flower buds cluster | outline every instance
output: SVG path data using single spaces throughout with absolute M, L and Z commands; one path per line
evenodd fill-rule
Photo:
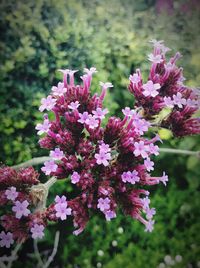
M 148 139 L 143 136 L 148 130 L 151 125 L 137 112 L 128 107 L 122 110 L 123 115 L 123 119 L 115 117 L 110 117 L 105 127 L 102 127 L 102 121 L 108 113 L 107 109 L 103 108 L 103 102 L 107 89 L 113 86 L 110 82 L 100 84 L 102 91 L 99 97 L 96 93 L 93 97 L 90 92 L 90 87 L 93 75 L 96 71 L 95 67 L 83 70 L 87 73 L 80 78 L 84 81 L 82 85 L 76 85 L 74 82 L 74 75 L 75 71 L 68 70 L 60 70 L 63 74 L 63 81 L 52 87 L 51 93 L 47 98 L 43 98 L 40 107 L 40 111 L 52 111 L 54 114 L 54 120 L 49 120 L 47 114 L 44 114 L 44 122 L 36 126 L 39 135 L 46 134 L 39 141 L 41 147 L 50 150 L 50 154 L 51 160 L 45 162 L 42 170 L 46 175 L 55 176 L 60 179 L 69 177 L 74 190 L 73 198 L 63 205 L 64 200 L 58 199 L 56 205 L 50 206 L 48 210 L 51 219 L 53 220 L 55 216 L 52 209 L 56 210 L 56 216 L 65 219 L 67 215 L 71 214 L 73 218 L 74 227 L 77 228 L 74 232 L 76 235 L 83 231 L 92 213 L 102 213 L 108 222 L 116 216 L 119 210 L 142 222 L 145 226 L 145 231 L 152 231 L 154 222 L 153 217 L 155 213 L 155 209 L 149 207 L 150 199 L 148 198 L 149 192 L 142 188 L 146 185 L 153 185 L 163 181 L 165 186 L 168 179 L 164 172 L 161 177 L 154 177 L 149 173 L 154 170 L 154 163 L 150 158 L 159 154 L 159 148 L 155 143 L 161 140 L 157 135 L 151 139 Z
M 200 118 L 194 118 L 192 117 L 200 106 L 200 91 L 197 89 L 193 89 L 186 86 L 182 83 L 185 79 L 183 76 L 183 69 L 176 66 L 176 62 L 181 56 L 179 52 L 167 62 L 166 54 L 170 49 L 164 46 L 163 41 L 152 40 L 153 46 L 153 53 L 148 56 L 149 61 L 152 63 L 147 83 L 143 82 L 140 70 L 138 68 L 135 73 L 129 77 L 130 82 L 129 87 L 129 91 L 134 94 L 136 101 L 136 106 L 143 108 L 145 118 L 149 120 L 155 119 L 157 114 L 159 116 L 160 111 L 167 108 L 169 110 L 167 116 L 161 119 L 160 126 L 171 130 L 175 136 L 182 136 L 198 134 L 200 133 Z

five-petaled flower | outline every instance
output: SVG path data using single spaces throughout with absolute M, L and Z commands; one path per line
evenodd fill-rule
M 107 196 L 106 198 L 99 198 L 98 201 L 97 208 L 98 208 L 103 212 L 110 209 L 110 200 Z
M 56 99 L 54 97 L 53 99 L 51 95 L 50 95 L 46 98 L 42 98 L 41 102 L 41 106 L 39 108 L 40 111 L 43 112 L 45 110 L 49 111 L 52 110 L 56 103 Z
M 58 166 L 53 160 L 48 160 L 50 161 L 45 161 L 44 163 L 44 167 L 41 168 L 41 169 L 46 175 L 50 175 L 51 173 L 56 171 Z
M 14 186 L 11 187 L 5 191 L 5 194 L 8 200 L 15 201 L 16 197 L 17 198 L 19 193 L 16 191 L 16 187 L 12 187 Z
M 159 83 L 155 83 L 155 85 L 150 79 L 147 83 L 142 86 L 143 90 L 144 88 L 143 95 L 147 97 L 148 96 L 154 97 L 158 95 L 159 94 L 158 89 L 162 88 L 161 87 Z
M 78 183 L 80 179 L 80 175 L 78 174 L 79 173 L 74 171 L 72 175 L 71 176 L 71 182 L 74 184 Z

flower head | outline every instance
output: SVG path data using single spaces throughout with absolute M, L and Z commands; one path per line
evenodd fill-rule
M 15 200 L 18 196 L 18 192 L 16 191 L 16 187 L 12 187 L 14 186 L 11 187 L 5 191 L 5 194 L 8 200 L 15 201 Z
M 44 162 L 44 167 L 41 168 L 41 169 L 46 175 L 50 175 L 52 172 L 56 172 L 58 166 L 53 160 L 49 160 L 49 161 Z
M 56 98 L 55 100 L 51 95 L 46 98 L 42 98 L 41 102 L 41 106 L 39 108 L 40 111 L 43 112 L 45 110 L 49 111 L 53 109 L 52 108 L 55 106 L 56 102 Z
M 10 232 L 5 233 L 3 230 L 0 234 L 0 240 L 1 238 L 0 242 L 0 246 L 3 247 L 10 248 L 10 247 L 14 242 L 13 238 L 13 234 Z
M 35 239 L 39 238 L 39 239 L 43 238 L 44 234 L 44 226 L 40 224 L 34 224 L 34 225 L 30 230 L 32 234 L 32 238 Z
M 25 200 L 21 202 L 20 201 L 16 201 L 14 206 L 12 207 L 12 211 L 16 213 L 16 217 L 17 219 L 21 219 L 22 216 L 28 216 L 30 213 L 30 211 L 27 207 L 29 206 L 29 202 L 26 200 Z
M 159 83 L 155 83 L 155 84 L 150 80 L 145 84 L 143 86 L 144 92 L 143 90 L 143 95 L 147 97 L 148 96 L 154 97 L 158 95 L 159 94 L 158 89 L 160 89 L 160 87 L 161 87 Z

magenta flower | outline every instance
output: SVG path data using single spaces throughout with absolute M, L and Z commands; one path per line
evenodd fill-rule
M 45 161 L 44 163 L 44 167 L 41 168 L 41 169 L 46 175 L 50 175 L 52 172 L 56 172 L 58 165 L 52 160 L 48 161 Z
M 34 225 L 30 230 L 32 234 L 32 238 L 35 239 L 39 238 L 39 239 L 43 238 L 44 234 L 44 226 L 41 224 L 34 224 Z
M 150 172 L 151 170 L 155 170 L 154 169 L 153 165 L 154 167 L 154 162 L 149 159 L 151 158 L 148 158 L 144 160 L 144 164 L 148 172 L 149 171 Z
M 50 157 L 51 157 L 55 160 L 61 160 L 64 156 L 63 150 L 62 152 L 59 148 L 55 148 L 54 151 L 50 151 Z
M 97 208 L 98 208 L 103 212 L 110 209 L 110 200 L 107 196 L 106 198 L 99 198 L 98 201 Z
M 80 175 L 78 174 L 79 173 L 74 171 L 71 176 L 71 182 L 74 184 L 78 183 L 80 179 Z
M 53 95 L 58 96 L 63 96 L 67 91 L 68 90 L 64 87 L 64 83 L 59 82 L 57 87 L 55 86 L 52 87 L 52 89 Z
M 98 108 L 94 111 L 92 111 L 92 112 L 94 116 L 94 118 L 97 118 L 101 120 L 105 118 L 105 116 L 108 112 L 108 109 L 104 109 Z
M 160 85 L 159 83 L 155 83 L 155 84 L 150 80 L 145 84 L 144 84 L 142 88 L 144 89 L 143 94 L 143 95 L 147 97 L 148 96 L 154 97 L 158 95 L 160 93 L 156 90 L 160 89 Z
M 77 110 L 77 109 L 80 105 L 81 104 L 77 101 L 73 102 L 71 102 L 68 106 L 69 109 L 73 110 Z
M 78 122 L 82 124 L 86 123 L 89 118 L 89 116 L 88 112 L 83 112 L 83 114 L 79 113 L 80 120 L 79 118 L 78 121 Z
M 151 53 L 151 54 L 148 55 L 148 60 L 154 63 L 158 64 L 163 62 L 162 56 L 160 54 L 156 55 L 155 55 Z
M 11 244 L 15 243 L 14 242 L 13 238 L 13 234 L 10 232 L 5 233 L 3 230 L 0 234 L 0 240 L 1 238 L 0 242 L 0 246 L 3 247 L 10 248 Z
M 146 226 L 145 231 L 148 232 L 152 232 L 154 228 L 154 225 L 155 221 L 150 219 L 146 224 Z
M 41 103 L 42 104 L 39 108 L 40 111 L 43 112 L 45 110 L 49 111 L 53 109 L 52 108 L 55 106 L 56 102 L 56 99 L 52 98 L 52 96 L 48 96 L 47 98 L 42 98 Z
M 48 133 L 48 132 L 50 129 L 51 125 L 49 121 L 49 119 L 44 119 L 44 120 L 43 124 L 40 124 L 40 123 L 36 125 L 36 130 L 38 130 L 37 134 L 40 135 L 45 134 L 43 133 Z
M 101 151 L 97 154 L 95 154 L 96 163 L 99 165 L 103 164 L 104 166 L 108 166 L 109 164 L 108 160 L 111 160 L 111 155 L 110 153 L 106 153 Z
M 26 208 L 29 206 L 29 202 L 26 200 L 22 201 L 24 202 L 16 201 L 14 206 L 12 207 L 12 211 L 16 213 L 16 217 L 17 219 L 21 219 L 22 216 L 28 216 L 30 214 L 30 210 Z
M 141 155 L 143 158 L 147 158 L 148 156 L 147 151 L 148 153 L 148 147 L 149 146 L 145 145 L 144 141 L 138 141 L 140 142 L 135 142 L 134 145 L 135 148 L 133 152 L 136 157 Z
M 67 202 L 63 203 L 65 202 L 60 202 L 62 203 L 58 203 L 55 205 L 56 217 L 61 219 L 62 220 L 66 220 L 67 216 L 70 215 L 71 215 L 71 210 L 72 212 L 71 208 L 68 208 L 67 206 Z
M 15 201 L 15 200 L 18 196 L 18 192 L 16 191 L 16 187 L 12 187 L 14 186 L 11 187 L 5 191 L 5 194 L 8 200 Z

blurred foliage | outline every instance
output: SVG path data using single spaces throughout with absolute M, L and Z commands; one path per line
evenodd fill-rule
M 40 99 L 49 93 L 51 86 L 56 84 L 61 77 L 56 69 L 63 68 L 69 68 L 81 70 L 85 67 L 95 66 L 99 72 L 94 76 L 92 90 L 99 92 L 99 81 L 110 81 L 115 85 L 106 97 L 105 106 L 109 107 L 110 114 L 120 114 L 121 107 L 133 105 L 133 98 L 126 89 L 129 75 L 137 68 L 141 68 L 144 78 L 147 78 L 149 64 L 145 56 L 151 51 L 147 41 L 154 38 L 165 40 L 166 45 L 174 49 L 169 54 L 173 55 L 178 50 L 184 55 L 179 64 L 185 68 L 186 83 L 191 86 L 198 86 L 200 82 L 200 55 L 199 42 L 200 30 L 198 26 L 200 21 L 199 8 L 185 13 L 181 10 L 182 1 L 174 1 L 173 10 L 162 10 L 158 12 L 158 4 L 163 1 L 147 0 L 90 0 L 48 0 L 26 1 L 2 0 L 0 4 L 1 13 L 0 22 L 0 56 L 1 64 L 0 87 L 0 148 L 1 152 L 0 161 L 12 165 L 46 153 L 38 147 L 35 127 L 36 123 L 40 121 L 42 116 L 38 111 Z M 174 267 L 186 267 L 189 262 L 195 267 L 200 259 L 199 244 L 200 240 L 198 222 L 200 220 L 198 191 L 200 187 L 200 181 L 199 160 L 193 157 L 162 154 L 156 159 L 157 171 L 159 176 L 164 168 L 169 174 L 170 182 L 167 188 L 161 186 L 155 187 L 152 202 L 157 209 L 156 223 L 155 231 L 151 234 L 144 233 L 142 225 L 131 219 L 120 216 L 108 224 L 99 217 L 92 218 L 84 233 L 78 237 L 72 235 L 72 224 L 67 221 L 58 225 L 51 225 L 47 232 L 45 240 L 41 242 L 41 251 L 52 248 L 56 228 L 61 229 L 61 238 L 58 252 L 53 267 L 104 267 L 108 268 L 121 267 L 135 268 L 157 267 L 167 253 L 173 256 L 179 254 L 183 256 L 183 263 Z M 200 149 L 199 138 L 171 139 L 171 132 L 162 129 L 159 133 L 164 140 L 164 147 L 170 146 L 185 149 L 196 150 Z M 70 193 L 73 189 L 64 181 L 58 183 L 56 188 L 52 188 L 50 198 L 63 191 Z M 32 251 L 32 242 L 28 241 L 22 252 L 16 267 L 22 267 L 23 256 Z M 33 267 L 32 261 L 27 261 L 26 268 Z

